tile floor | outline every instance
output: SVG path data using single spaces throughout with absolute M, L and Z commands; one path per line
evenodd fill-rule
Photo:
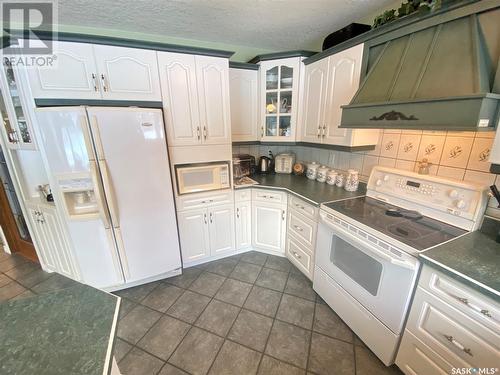
M 121 371 L 124 375 L 218 374 L 239 375 L 251 374 L 272 375 L 316 374 L 365 375 L 402 374 L 396 366 L 386 368 L 363 344 L 331 309 L 313 291 L 311 283 L 286 259 L 255 252 L 250 252 L 184 270 L 183 275 L 117 292 L 123 299 L 114 353 Z

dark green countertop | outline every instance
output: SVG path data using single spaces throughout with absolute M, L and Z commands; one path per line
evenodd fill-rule
M 88 286 L 80 284 L 69 288 L 28 298 L 0 304 L 0 373 L 4 375 L 13 374 L 60 375 L 93 374 L 108 374 L 110 367 L 118 308 L 120 298 Z
M 419 255 L 423 262 L 446 273 L 456 279 L 466 284 L 497 301 L 500 301 L 500 243 L 495 241 L 496 234 L 500 228 L 500 222 L 486 218 L 481 230 L 470 233 L 426 251 Z
M 259 183 L 259 185 L 235 186 L 235 189 L 252 187 L 253 188 L 267 188 L 285 190 L 301 198 L 305 199 L 314 205 L 319 206 L 321 203 L 366 195 L 366 184 L 360 183 L 359 188 L 357 192 L 348 192 L 341 188 L 312 180 L 307 179 L 305 176 L 299 176 L 291 174 L 275 174 L 261 175 L 257 174 L 250 177 Z

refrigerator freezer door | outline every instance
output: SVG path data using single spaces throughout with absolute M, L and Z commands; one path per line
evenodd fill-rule
M 94 142 L 98 137 L 100 145 L 98 152 L 100 166 L 105 165 L 106 171 L 101 170 L 108 203 L 112 202 L 110 209 L 112 220 L 112 226 L 119 229 L 114 235 L 120 235 L 123 247 L 119 249 L 122 266 L 127 275 L 126 282 L 132 282 L 162 274 L 181 267 L 176 217 L 165 135 L 161 111 L 136 108 L 115 108 L 95 107 L 87 109 L 92 128 Z
M 59 185 L 60 176 L 66 177 L 88 175 L 89 178 L 93 176 L 90 159 L 93 160 L 92 150 L 88 150 L 90 138 L 90 134 L 84 134 L 88 131 L 87 116 L 84 107 L 66 107 L 62 108 L 49 108 L 37 109 L 37 117 L 42 139 L 41 145 L 49 167 L 50 184 L 54 193 L 56 206 L 61 207 L 66 203 L 63 197 L 62 189 Z M 105 228 L 107 209 L 105 201 L 99 198 L 101 217 L 74 219 L 65 214 L 66 223 L 71 240 L 72 246 L 79 264 L 84 282 L 95 287 L 109 287 L 119 285 L 124 281 L 111 230 Z M 100 177 L 91 179 L 95 191 L 99 191 Z

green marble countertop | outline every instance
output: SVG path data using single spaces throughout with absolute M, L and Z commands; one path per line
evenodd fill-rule
M 55 375 L 98 374 L 107 374 L 110 370 L 113 344 L 120 300 L 118 297 L 85 285 L 78 285 L 73 287 L 28 298 L 0 304 L 0 371 L 2 375 L 17 374 Z
M 425 263 L 446 273 L 456 279 L 466 284 L 497 301 L 500 301 L 500 243 L 495 241 L 495 237 L 500 227 L 500 222 L 486 218 L 481 231 L 475 231 L 421 253 L 419 256 Z
M 241 186 L 235 185 L 235 189 L 246 188 L 267 188 L 285 190 L 299 197 L 308 201 L 312 204 L 318 206 L 322 203 L 365 195 L 366 193 L 366 184 L 360 183 L 359 188 L 357 192 L 348 192 L 341 188 L 312 180 L 308 179 L 304 176 L 299 176 L 291 174 L 273 174 L 263 175 L 256 174 L 250 177 L 259 183 L 259 185 L 247 185 Z

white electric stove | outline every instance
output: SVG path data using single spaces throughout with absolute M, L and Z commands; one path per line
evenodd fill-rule
M 393 364 L 420 265 L 416 256 L 421 252 L 458 237 L 478 228 L 487 203 L 487 187 L 473 184 L 384 167 L 374 167 L 368 183 L 366 196 L 322 204 L 320 208 L 320 224 L 318 228 L 314 282 L 314 289 L 386 365 Z

